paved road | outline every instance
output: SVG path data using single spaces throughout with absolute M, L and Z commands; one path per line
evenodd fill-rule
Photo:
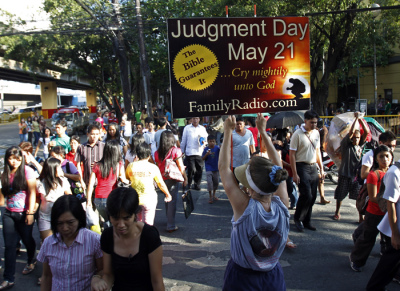
M 166 289 L 173 291 L 208 291 L 221 290 L 222 286 L 225 267 L 230 256 L 229 247 L 232 211 L 226 195 L 221 186 L 216 195 L 221 199 L 212 205 L 208 204 L 208 194 L 205 190 L 192 192 L 195 199 L 195 212 L 186 220 L 183 214 L 182 204 L 178 202 L 177 219 L 178 231 L 170 234 L 165 231 L 166 223 L 165 210 L 162 196 L 160 193 L 155 220 L 155 226 L 159 229 L 164 247 L 163 273 Z M 355 273 L 350 269 L 348 257 L 353 245 L 351 235 L 356 226 L 358 216 L 354 201 L 347 199 L 343 203 L 340 222 L 330 219 L 334 212 L 334 203 L 327 205 L 315 204 L 313 211 L 313 222 L 317 228 L 317 232 L 307 231 L 300 233 L 296 232 L 292 219 L 290 237 L 298 246 L 296 250 L 285 250 L 280 261 L 283 269 L 288 290 L 326 290 L 330 291 L 345 290 L 354 291 L 363 290 L 379 259 L 379 247 L 377 243 L 362 273 Z M 35 284 L 42 271 L 39 264 L 34 272 L 26 276 L 21 275 L 25 260 L 25 251 L 18 259 L 15 290 L 40 290 Z M 333 192 L 335 187 L 331 182 L 326 182 L 326 195 L 329 200 L 333 200 Z M 0 257 L 3 261 L 4 243 L 0 233 Z M 388 290 L 400 290 L 400 285 L 392 283 L 388 286 Z M 35 227 L 35 239 L 39 243 L 38 233 Z M 206 181 L 201 184 L 201 189 L 206 189 Z M 0 135 L 4 137 L 2 129 L 0 125 Z M 0 146 L 3 145 L 3 137 L 0 141 Z M 395 149 L 398 157 L 399 149 Z

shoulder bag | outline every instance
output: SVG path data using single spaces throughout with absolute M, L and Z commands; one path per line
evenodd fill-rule
M 177 160 L 182 157 L 181 156 L 174 159 L 165 159 L 165 164 L 164 177 L 167 177 L 165 178 L 175 180 L 179 182 L 183 182 L 184 181 L 184 177 L 183 177 L 181 172 L 179 168 L 176 163 L 176 159 Z M 168 156 L 169 155 L 170 156 L 173 149 L 172 147 L 167 155 Z

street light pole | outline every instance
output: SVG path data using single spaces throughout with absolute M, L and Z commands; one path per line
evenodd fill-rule
M 376 50 L 375 31 L 375 20 L 379 15 L 381 11 L 379 10 L 374 10 L 372 13 L 374 21 L 374 34 L 373 39 L 374 61 L 373 65 L 374 67 L 374 94 L 375 110 L 375 114 L 376 116 L 378 112 L 377 103 L 378 98 L 377 97 L 377 83 L 376 64 Z M 372 3 L 372 8 L 376 8 L 380 7 L 380 5 L 375 3 L 373 5 Z

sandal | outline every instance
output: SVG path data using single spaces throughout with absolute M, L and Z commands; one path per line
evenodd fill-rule
M 5 290 L 9 289 L 13 287 L 15 283 L 14 282 L 10 282 L 6 280 L 2 282 L 0 286 L 0 290 Z
M 334 220 L 339 221 L 340 219 L 340 214 L 336 214 L 331 218 Z
M 36 261 L 34 262 L 29 265 L 27 264 L 23 270 L 22 273 L 23 275 L 27 275 L 34 271 L 36 265 Z
M 218 201 L 220 199 L 214 196 L 213 199 L 214 201 Z
M 297 248 L 297 245 L 292 242 L 294 241 L 288 241 L 285 246 L 285 247 L 289 249 L 293 249 Z
M 320 204 L 325 205 L 331 203 L 331 201 L 327 200 L 323 199 L 325 200 L 321 200 L 320 203 Z
M 213 204 L 213 199 L 211 197 L 208 202 L 209 204 Z

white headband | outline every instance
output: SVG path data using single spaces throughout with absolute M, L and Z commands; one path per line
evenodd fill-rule
M 245 172 L 246 174 L 247 181 L 250 187 L 259 194 L 262 195 L 270 195 L 274 193 L 274 192 L 267 193 L 262 191 L 256 186 L 251 177 L 250 170 L 250 165 L 248 165 Z

